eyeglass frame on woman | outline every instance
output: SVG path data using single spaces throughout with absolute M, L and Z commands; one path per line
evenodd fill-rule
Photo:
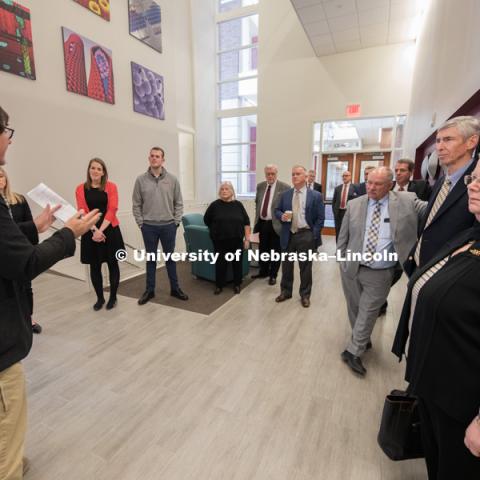
M 1 130 L 1 134 L 3 134 L 7 132 L 8 138 L 8 139 L 12 139 L 15 130 L 9 127 L 5 126 L 1 126 L 0 128 Z
M 464 178 L 464 182 L 467 186 L 472 183 L 475 182 L 476 182 L 480 183 L 480 177 L 474 174 L 470 175 L 465 175 Z

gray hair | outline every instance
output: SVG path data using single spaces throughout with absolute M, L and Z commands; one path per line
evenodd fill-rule
M 475 135 L 480 136 L 480 121 L 476 117 L 470 116 L 459 116 L 450 119 L 444 123 L 439 127 L 437 131 L 440 131 L 448 128 L 455 127 L 459 131 L 465 141 L 466 140 Z
M 396 161 L 397 165 L 399 163 L 405 164 L 408 166 L 408 170 L 411 172 L 413 172 L 415 164 L 413 160 L 408 158 L 402 158 Z
M 265 173 L 267 169 L 274 169 L 277 174 L 278 172 L 278 166 L 274 164 L 268 164 L 264 167 L 264 171 Z
M 390 167 L 384 166 L 374 168 L 370 173 L 369 171 L 369 175 L 373 173 L 382 175 L 386 177 L 388 183 L 393 181 L 394 174 L 393 171 Z
M 221 189 L 223 186 L 227 186 L 230 190 L 232 193 L 232 199 L 235 200 L 236 198 L 235 190 L 233 186 L 232 182 L 228 181 L 224 181 L 220 183 L 218 191 L 218 195 L 220 198 L 220 193 Z
M 312 174 L 316 175 L 316 171 L 313 169 L 309 169 L 311 170 L 307 170 L 309 171 L 306 173 L 311 174 Z
M 303 169 L 306 174 L 307 172 L 307 170 L 303 165 L 297 164 L 293 166 L 292 165 L 292 170 L 299 168 Z

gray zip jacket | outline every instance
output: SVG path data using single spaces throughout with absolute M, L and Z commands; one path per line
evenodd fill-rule
M 183 213 L 183 201 L 180 186 L 178 179 L 163 168 L 159 177 L 156 177 L 151 173 L 150 168 L 145 173 L 136 178 L 132 199 L 132 208 L 134 217 L 137 224 L 140 228 L 143 224 L 158 225 L 162 225 L 174 223 L 178 225 L 181 221 Z

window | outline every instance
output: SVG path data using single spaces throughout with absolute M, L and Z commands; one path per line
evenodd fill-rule
M 256 129 L 257 119 L 256 115 L 248 115 L 250 116 L 229 117 L 220 119 L 219 172 L 219 181 L 231 181 L 238 196 L 251 196 L 255 194 L 256 186 Z
M 217 19 L 218 47 L 217 99 L 219 114 L 219 132 L 217 181 L 231 181 L 234 186 L 237 196 L 254 196 L 256 188 L 256 146 L 258 71 L 258 29 L 259 17 L 254 6 L 259 0 L 218 0 L 219 15 Z M 243 114 L 242 109 L 248 109 Z

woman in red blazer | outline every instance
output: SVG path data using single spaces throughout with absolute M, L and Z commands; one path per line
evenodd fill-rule
M 116 253 L 120 249 L 124 250 L 125 248 L 116 213 L 118 209 L 118 194 L 116 185 L 108 180 L 108 173 L 104 161 L 99 158 L 93 158 L 89 163 L 87 171 L 87 180 L 76 188 L 76 194 L 77 208 L 88 212 L 96 207 L 102 214 L 101 218 L 91 231 L 81 236 L 81 262 L 90 265 L 90 277 L 97 296 L 97 301 L 93 307 L 96 312 L 104 306 L 103 284 L 101 266 L 104 262 L 108 263 L 110 286 L 110 296 L 106 309 L 111 310 L 116 304 L 116 295 L 120 278 L 120 273 Z

